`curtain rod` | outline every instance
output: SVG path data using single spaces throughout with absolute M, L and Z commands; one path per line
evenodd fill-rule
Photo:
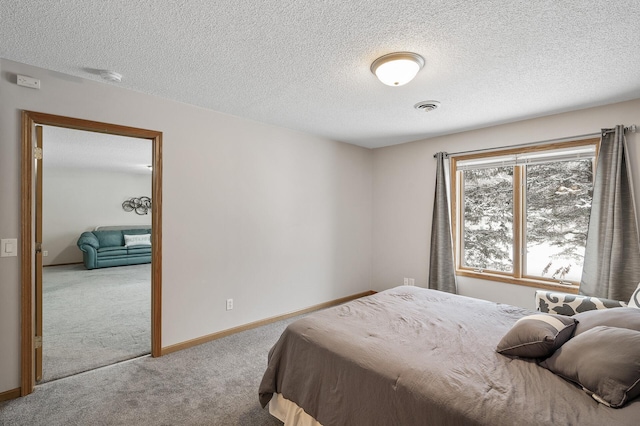
M 551 143 L 575 140 L 583 138 L 598 136 L 614 131 L 616 129 L 607 129 L 600 132 L 553 139 L 525 143 L 498 147 L 462 151 L 451 153 L 445 153 L 445 156 L 448 157 L 463 154 L 482 152 L 487 152 L 505 149 L 508 148 L 515 148 L 539 145 L 545 143 Z M 624 131 L 629 131 L 633 133 L 637 133 L 637 127 L 635 124 L 630 126 L 624 127 Z M 438 155 L 434 154 L 434 158 Z

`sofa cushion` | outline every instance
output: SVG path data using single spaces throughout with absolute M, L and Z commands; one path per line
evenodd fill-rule
M 147 228 L 141 228 L 139 229 L 128 229 L 120 231 L 124 234 L 129 235 L 134 235 L 149 234 L 151 233 L 151 229 Z
M 127 250 L 126 248 L 122 246 L 117 246 L 119 247 L 102 247 L 97 250 L 98 254 L 98 258 L 101 258 L 107 256 L 120 256 L 127 255 Z
M 130 246 L 128 247 L 127 248 L 127 253 L 130 255 L 150 255 L 151 253 L 151 246 Z
M 111 247 L 124 246 L 123 236 L 122 231 L 117 231 L 93 231 L 94 235 L 97 237 L 101 248 L 107 247 Z

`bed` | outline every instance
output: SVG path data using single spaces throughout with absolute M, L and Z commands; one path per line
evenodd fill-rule
M 640 397 L 620 408 L 612 408 L 598 402 L 580 388 L 539 365 L 537 360 L 506 356 L 496 352 L 497 345 L 518 319 L 536 313 L 525 309 L 416 287 L 402 286 L 308 315 L 290 324 L 268 354 L 268 365 L 259 388 L 260 403 L 288 426 L 304 425 L 343 426 L 401 425 L 637 425 L 640 418 Z

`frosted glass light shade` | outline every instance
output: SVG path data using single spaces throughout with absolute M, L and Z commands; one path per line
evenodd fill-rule
M 424 60 L 420 55 L 409 52 L 398 52 L 382 56 L 374 61 L 371 66 L 371 70 L 378 78 L 383 83 L 390 86 L 401 86 L 411 81 L 424 65 Z

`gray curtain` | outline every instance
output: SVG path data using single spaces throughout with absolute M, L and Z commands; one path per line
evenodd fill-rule
M 640 249 L 631 175 L 623 126 L 619 125 L 612 129 L 603 129 L 602 137 L 595 177 L 593 199 L 580 290 L 581 294 L 624 301 L 628 301 L 640 280 Z
M 430 255 L 429 288 L 457 294 L 457 285 L 455 271 L 454 256 L 451 229 L 451 220 L 449 196 L 449 162 L 446 157 L 446 153 L 436 153 L 437 168 L 436 166 L 436 185 L 433 212 Z

